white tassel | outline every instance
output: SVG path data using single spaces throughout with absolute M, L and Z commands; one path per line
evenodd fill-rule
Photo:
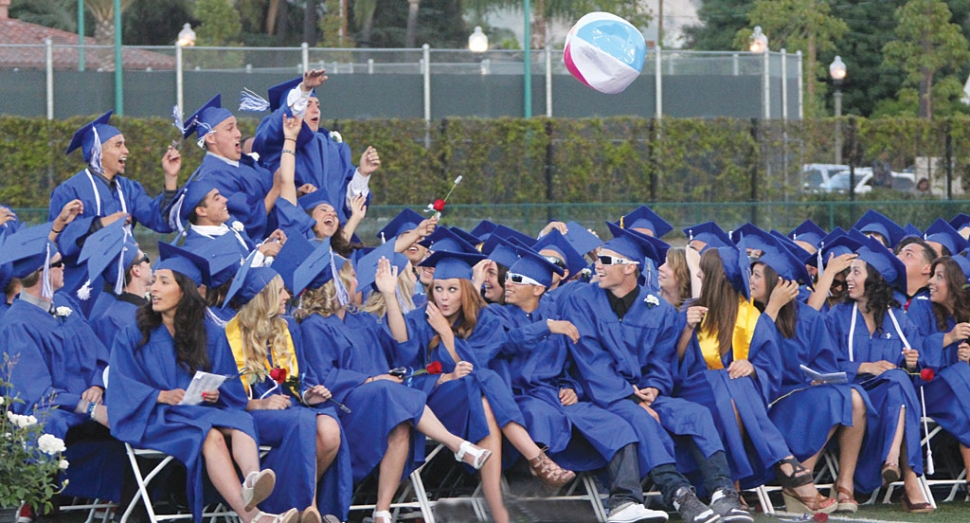
M 116 280 L 114 286 L 114 295 L 119 296 L 123 293 L 125 285 L 125 267 L 124 262 L 125 252 L 129 249 L 125 246 L 121 252 L 118 259 L 118 267 L 116 273 Z
M 929 438 L 928 421 L 926 413 L 925 399 L 924 386 L 920 386 L 920 390 L 922 409 L 922 414 L 924 427 L 924 431 L 927 435 L 927 439 L 926 448 L 927 446 L 926 457 L 926 475 L 931 475 L 935 474 L 935 469 L 931 447 L 931 441 Z
M 816 253 L 817 260 L 818 276 L 818 280 L 820 281 L 823 275 L 824 267 L 824 259 L 823 254 L 824 242 L 820 243 L 820 244 Z
M 270 104 L 267 100 L 245 87 L 239 94 L 240 103 L 239 108 L 240 111 L 251 112 L 263 112 L 269 110 Z
M 180 134 L 185 135 L 185 127 L 183 122 L 182 111 L 178 105 L 174 105 L 172 114 L 174 122 L 173 125 L 179 130 Z
M 101 160 L 102 154 L 102 144 L 95 125 L 92 129 L 94 134 L 94 138 L 91 153 L 88 164 L 92 172 L 99 175 L 103 174 L 103 169 Z
M 50 260 L 51 262 L 50 246 L 49 241 L 46 247 L 46 254 L 42 274 L 43 283 L 42 284 L 42 298 L 47 299 L 53 299 L 53 291 L 50 279 Z
M 382 245 L 386 243 L 386 240 L 384 232 L 382 232 L 380 233 L 381 243 Z
M 92 289 L 91 285 L 91 280 L 87 280 L 85 283 L 76 293 L 79 299 L 83 301 L 87 301 L 90 297 Z
M 346 307 L 350 302 L 349 294 L 339 277 L 338 270 L 335 262 L 336 254 L 331 253 L 330 263 L 338 302 L 341 307 Z
M 396 287 L 395 290 L 395 294 L 402 314 L 406 314 L 412 310 L 411 308 L 404 299 L 402 294 L 400 288 Z

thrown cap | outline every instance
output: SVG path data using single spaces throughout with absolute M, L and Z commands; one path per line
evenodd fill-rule
M 269 109 L 274 112 L 285 103 L 288 93 L 299 86 L 302 83 L 303 77 L 298 77 L 273 86 L 268 89 L 268 95 Z M 310 96 L 316 98 L 315 90 L 310 90 Z

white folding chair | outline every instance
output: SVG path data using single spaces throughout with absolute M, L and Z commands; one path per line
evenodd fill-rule
M 391 505 L 395 520 L 402 509 L 407 508 L 420 510 L 422 517 L 426 523 L 436 523 L 433 511 L 433 502 L 428 499 L 426 491 L 421 474 L 427 464 L 446 447 L 442 444 L 437 444 L 431 452 L 426 454 L 425 462 L 409 475 L 409 482 L 404 487 L 401 493 Z M 377 505 L 373 503 L 351 504 L 349 511 L 361 511 L 374 510 Z M 413 497 L 413 501 L 407 500 Z

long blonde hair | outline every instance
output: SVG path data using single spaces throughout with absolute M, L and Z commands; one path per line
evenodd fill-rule
M 678 300 L 676 306 L 679 310 L 684 301 L 691 297 L 691 279 L 690 270 L 687 263 L 685 248 L 679 247 L 672 247 L 667 251 L 666 262 L 677 282 L 677 296 L 671 298 Z
M 481 296 L 472 281 L 467 279 L 459 279 L 459 285 L 462 291 L 460 316 L 458 326 L 452 325 L 452 330 L 457 338 L 466 339 L 472 334 L 477 324 L 480 311 L 488 306 L 484 299 Z M 441 343 L 441 335 L 436 333 L 429 343 L 428 350 L 428 355 Z M 432 283 L 432 291 L 428 295 L 428 302 L 437 305 L 434 298 L 434 283 Z
M 300 301 L 300 308 L 295 311 L 293 315 L 297 321 L 301 322 L 311 315 L 316 314 L 326 317 L 336 314 L 345 307 L 341 305 L 338 298 L 334 281 L 331 279 L 319 288 L 307 289 L 302 295 Z M 350 288 L 353 276 L 353 266 L 347 261 L 337 273 L 345 288 Z
M 268 352 L 272 354 L 275 367 L 288 367 L 296 356 L 289 349 L 287 342 L 287 332 L 288 326 L 286 320 L 279 315 L 280 294 L 284 284 L 280 276 L 276 276 L 249 302 L 240 309 L 236 317 L 241 332 L 246 371 L 259 373 L 264 372 Z
M 411 270 L 409 265 L 397 275 L 397 288 L 396 292 L 407 308 L 407 311 L 402 310 L 402 314 L 414 309 L 415 305 L 412 298 L 414 291 L 415 284 L 407 272 Z M 360 311 L 369 313 L 381 319 L 386 315 L 386 302 L 383 296 L 380 292 L 372 292 L 364 304 L 360 307 Z

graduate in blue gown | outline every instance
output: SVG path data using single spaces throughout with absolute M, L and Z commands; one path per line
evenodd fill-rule
M 507 385 L 479 357 L 503 342 L 504 334 L 499 318 L 489 311 L 471 280 L 472 266 L 483 259 L 482 255 L 437 249 L 422 265 L 434 268 L 432 287 L 427 305 L 405 315 L 406 338 L 392 330 L 398 343 L 395 364 L 416 369 L 426 368 L 433 363 L 440 365 L 442 374 L 421 374 L 412 377 L 410 385 L 428 393 L 428 405 L 449 431 L 492 452 L 492 457 L 481 470 L 483 492 L 493 520 L 500 523 L 506 523 L 509 519 L 501 494 L 501 439 L 503 435 L 529 461 L 533 471 L 547 484 L 557 488 L 574 478 L 574 473 L 561 469 L 532 441 L 524 427 L 524 420 Z
M 303 509 L 302 522 L 321 523 L 321 512 L 336 514 L 341 520 L 346 519 L 352 492 L 350 448 L 338 421 L 334 403 L 325 401 L 332 395 L 325 387 L 315 388 L 310 385 L 317 383 L 303 351 L 299 326 L 284 313 L 290 295 L 284 290 L 282 278 L 273 269 L 243 265 L 225 299 L 239 311 L 225 326 L 225 333 L 243 384 L 248 393 L 247 410 L 253 418 L 261 444 L 273 447 L 263 459 L 263 466 L 277 472 L 277 489 L 262 505 L 269 512 L 280 512 L 291 506 Z
M 364 201 L 359 205 L 368 205 L 370 200 L 368 185 L 371 175 L 380 167 L 380 157 L 374 147 L 368 147 L 361 156 L 359 167 L 353 166 L 350 148 L 338 134 L 321 127 L 321 105 L 313 89 L 320 86 L 327 78 L 322 70 L 309 70 L 304 76 L 270 88 L 268 102 L 262 101 L 272 113 L 261 121 L 256 131 L 252 149 L 260 155 L 260 162 L 270 170 L 275 170 L 279 163 L 284 149 L 296 150 L 296 180 L 298 186 L 310 185 L 325 192 L 335 198 L 334 207 L 338 221 L 345 224 L 353 214 L 355 197 L 362 196 Z M 284 114 L 303 118 L 304 123 L 296 143 L 285 142 L 280 123 Z
M 68 155 L 80 147 L 86 168 L 58 185 L 51 194 L 48 221 L 54 221 L 69 202 L 80 199 L 84 209 L 77 218 L 63 229 L 57 243 L 66 263 L 66 278 L 64 292 L 73 293 L 81 287 L 87 277 L 83 266 L 76 263 L 81 247 L 88 236 L 102 227 L 119 220 L 125 221 L 131 226 L 139 224 L 159 233 L 167 233 L 173 231 L 162 212 L 175 196 L 181 161 L 178 149 L 169 147 L 162 159 L 164 175 L 164 191 L 155 198 L 149 197 L 142 184 L 124 177 L 126 163 L 129 153 L 125 138 L 118 129 L 109 124 L 110 112 L 87 124 L 76 132 L 67 150 Z M 92 285 L 92 298 L 101 292 L 100 280 Z M 90 307 L 94 302 L 86 302 L 85 306 Z
M 301 307 L 294 313 L 300 322 L 308 375 L 332 394 L 335 400 L 346 407 L 339 412 L 341 422 L 352 443 L 353 480 L 359 482 L 374 472 L 378 474 L 377 500 L 373 517 L 376 523 L 392 523 L 390 504 L 402 478 L 406 477 L 424 460 L 425 434 L 441 442 L 479 469 L 487 457 L 486 452 L 448 432 L 427 405 L 427 393 L 404 386 L 402 376 L 389 374 L 390 362 L 396 347 L 394 339 L 377 324 L 371 315 L 349 310 L 356 295 L 356 277 L 351 263 L 334 255 L 324 243 L 294 273 L 294 292 L 301 292 Z M 394 296 L 397 276 L 385 257 L 376 270 L 375 281 L 385 298 Z M 390 329 L 400 332 L 404 327 L 404 320 L 395 298 L 387 301 L 387 323 Z
M 970 466 L 970 411 L 964 399 L 970 397 L 970 345 L 966 341 L 970 336 L 970 294 L 966 287 L 970 281 L 970 261 L 961 255 L 952 257 L 944 256 L 934 261 L 929 287 L 935 313 L 931 334 L 925 338 L 924 347 L 935 361 L 935 376 L 930 382 L 918 381 L 925 393 L 926 414 L 957 439 L 965 468 Z
M 824 447 L 838 432 L 839 452 L 839 476 L 835 481 L 840 512 L 856 512 L 859 504 L 853 499 L 854 485 L 853 479 L 862 443 L 866 433 L 867 416 L 877 418 L 862 387 L 845 383 L 814 383 L 800 367 L 805 366 L 819 373 L 838 373 L 843 362 L 829 335 L 822 315 L 798 299 L 799 287 L 811 281 L 802 261 L 779 241 L 772 238 L 752 267 L 751 292 L 756 307 L 764 314 L 773 319 L 779 345 L 782 367 L 781 387 L 770 405 L 769 417 L 785 438 L 790 450 L 808 469 L 813 470 Z
M 814 290 L 806 301 L 808 305 L 824 314 L 843 301 L 845 290 L 845 277 L 852 262 L 858 256 L 854 253 L 861 245 L 861 234 L 855 237 L 856 232 L 847 233 L 837 226 L 833 231 L 824 237 L 819 243 L 817 252 L 809 258 L 804 260 L 808 269 L 815 269 Z
M 23 285 L 20 294 L 0 321 L 1 356 L 15 363 L 11 375 L 12 393 L 24 402 L 8 406 L 13 413 L 35 415 L 44 425 L 44 431 L 69 443 L 64 457 L 71 463 L 64 476 L 70 481 L 64 494 L 120 501 L 124 469 L 124 447 L 107 433 L 108 418 L 105 407 L 103 374 L 108 362 L 108 352 L 78 311 L 53 292 L 63 286 L 63 264 L 54 244 L 49 239 L 50 224 L 23 229 L 6 238 L 0 256 L 0 263 L 9 265 L 12 277 L 19 278 Z
M 823 497 L 813 485 L 811 471 L 803 467 L 791 454 L 782 435 L 769 419 L 767 412 L 768 402 L 778 394 L 781 382 L 777 369 L 781 368 L 775 328 L 770 317 L 759 312 L 750 301 L 749 266 L 745 243 L 742 239 L 740 246 L 707 247 L 701 254 L 700 268 L 703 284 L 700 297 L 685 312 L 687 324 L 678 343 L 679 374 L 676 395 L 704 405 L 711 413 L 729 456 L 733 476 L 744 487 L 758 485 L 770 479 L 772 470 L 782 484 L 787 512 L 832 513 L 837 507 L 837 500 Z
M 413 297 L 417 279 L 414 269 L 407 257 L 401 253 L 394 251 L 394 243 L 388 242 L 370 252 L 359 260 L 356 265 L 359 292 L 363 301 L 358 311 L 371 315 L 380 326 L 386 323 L 388 301 L 376 286 L 375 282 L 381 259 L 387 259 L 397 274 L 397 284 L 395 288 L 393 298 L 402 314 L 406 314 L 416 308 Z M 388 361 L 394 361 L 392 356 Z
M 928 512 L 934 509 L 926 501 L 918 480 L 923 470 L 920 448 L 919 401 L 909 373 L 915 372 L 932 363 L 932 357 L 923 350 L 923 339 L 893 297 L 893 287 L 905 288 L 906 268 L 899 259 L 874 239 L 866 239 L 851 266 L 847 277 L 848 299 L 828 312 L 826 323 L 842 357 L 850 382 L 861 385 L 866 391 L 878 418 L 876 424 L 870 418 L 867 429 L 867 437 L 855 476 L 856 490 L 871 492 L 885 483 L 903 479 L 905 487 L 904 508 L 909 511 Z
M 203 509 L 203 468 L 218 492 L 244 523 L 295 523 L 300 513 L 293 508 L 278 517 L 256 509 L 274 490 L 275 476 L 272 470 L 260 470 L 256 431 L 251 417 L 245 412 L 246 394 L 239 379 L 228 379 L 216 390 L 202 391 L 199 404 L 181 404 L 187 394 L 197 370 L 234 377 L 237 371 L 224 331 L 206 318 L 205 305 L 197 289 L 202 282 L 199 257 L 164 243 L 159 245 L 162 261 L 156 266 L 150 304 L 139 310 L 138 321 L 119 334 L 112 348 L 107 402 L 112 435 L 134 447 L 158 450 L 174 457 L 187 468 L 187 495 L 194 520 L 200 523 Z M 245 478 L 240 486 L 236 466 Z
M 927 287 L 931 273 L 931 265 L 938 256 L 930 244 L 917 236 L 908 236 L 900 241 L 895 250 L 896 256 L 902 261 L 906 268 L 906 287 L 900 290 L 897 299 L 906 315 L 918 330 L 921 336 L 926 337 L 934 331 L 935 318 L 929 292 Z
M 279 204 L 272 215 L 276 226 L 287 231 L 297 231 L 311 242 L 318 243 L 329 241 L 332 249 L 339 255 L 352 260 L 356 260 L 363 255 L 363 244 L 354 232 L 366 214 L 366 203 L 364 197 L 355 197 L 350 203 L 351 215 L 346 221 L 340 220 L 334 206 L 334 200 L 325 190 L 317 189 L 298 198 L 295 207 L 287 202 Z
M 657 295 L 639 284 L 644 258 L 659 259 L 666 243 L 608 222 L 614 237 L 602 247 L 595 267 L 599 282 L 570 294 L 563 308 L 563 318 L 573 323 L 578 331 L 578 342 L 569 346 L 577 366 L 576 374 L 584 393 L 594 404 L 626 419 L 637 433 L 640 473 L 650 477 L 662 491 L 665 501 L 677 508 L 687 521 L 708 521 L 721 515 L 736 512 L 741 518 L 740 498 L 732 483 L 726 456 L 710 415 L 703 407 L 671 396 L 673 385 L 671 370 L 673 354 L 681 328 L 674 309 Z M 683 473 L 698 469 L 702 475 L 705 489 L 717 503 L 717 511 L 701 505 Z M 678 440 L 680 452 L 675 451 L 674 437 Z

